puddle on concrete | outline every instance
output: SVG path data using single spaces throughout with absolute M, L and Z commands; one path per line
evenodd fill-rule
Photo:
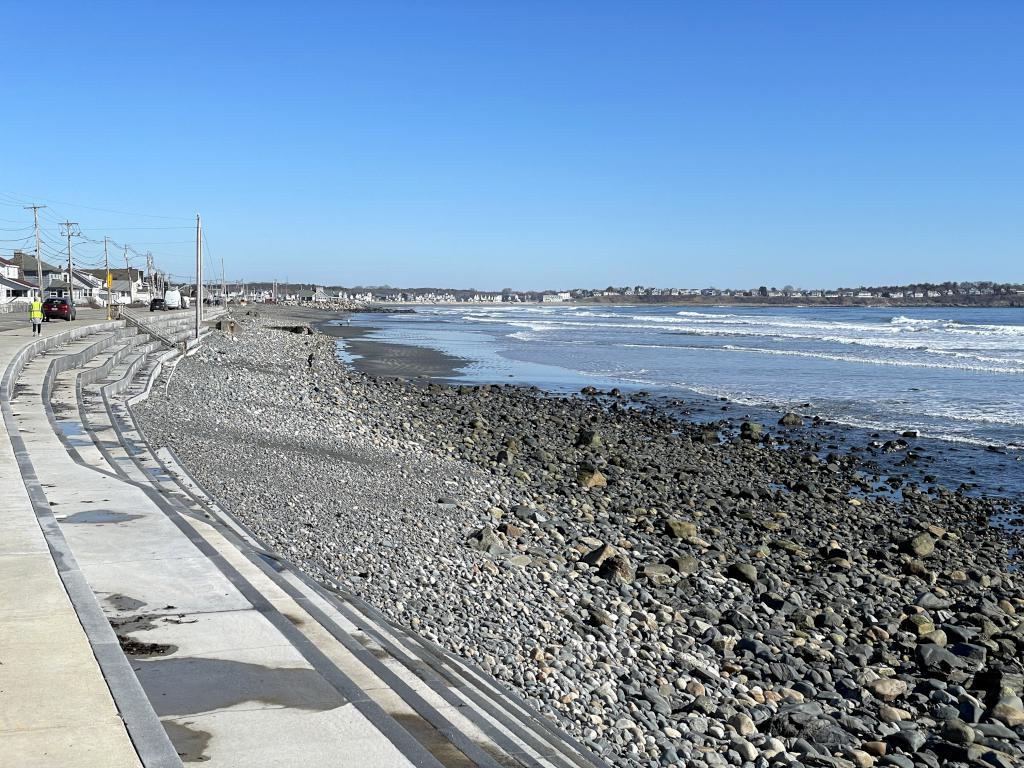
M 107 510 L 88 510 L 72 514 L 60 519 L 60 522 L 72 524 L 114 524 L 126 522 L 136 519 L 141 519 L 143 515 L 132 514 Z
M 104 601 L 108 603 L 114 610 L 123 611 L 129 611 L 136 610 L 146 605 L 145 601 L 141 601 L 119 593 L 115 593 L 104 598 Z
M 145 631 L 154 629 L 158 620 L 164 618 L 155 616 L 145 615 L 121 618 L 112 618 L 108 620 L 110 624 L 114 629 L 117 634 L 130 634 L 137 631 Z
M 182 716 L 223 709 L 250 702 L 263 704 L 269 707 L 282 707 L 316 711 L 335 709 L 347 701 L 312 668 L 271 667 L 223 659 L 192 657 L 168 658 L 135 660 L 132 665 L 138 679 L 159 716 Z
M 59 420 L 58 425 L 66 437 L 78 437 L 86 435 L 83 425 L 79 421 L 63 420 Z
M 183 763 L 205 762 L 210 759 L 205 753 L 211 739 L 211 733 L 195 728 L 190 728 L 191 721 L 178 721 L 168 720 L 162 722 L 164 729 L 171 741 Z
M 168 655 L 173 653 L 177 650 L 177 646 L 169 644 L 144 642 L 121 634 L 116 634 L 118 642 L 126 656 L 134 659 Z

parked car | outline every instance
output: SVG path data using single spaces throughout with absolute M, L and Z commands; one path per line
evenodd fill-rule
M 155 297 L 151 300 L 149 308 L 151 312 L 159 310 L 166 310 L 166 304 L 164 299 L 159 297 Z
M 165 306 L 164 308 L 170 310 L 175 310 L 183 308 L 183 297 L 178 289 L 169 289 L 165 291 L 163 299 Z
M 60 318 L 69 321 L 75 320 L 76 316 L 76 309 L 73 299 L 52 297 L 46 299 L 43 303 L 43 314 L 45 319 L 56 318 Z

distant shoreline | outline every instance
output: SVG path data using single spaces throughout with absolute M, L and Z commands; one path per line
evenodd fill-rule
M 798 308 L 803 307 L 828 308 L 897 308 L 910 309 L 933 308 L 1024 308 L 1024 295 L 1014 299 L 970 302 L 953 302 L 936 299 L 923 299 L 911 301 L 879 298 L 859 299 L 850 297 L 841 299 L 811 298 L 795 301 L 791 298 L 739 297 L 695 297 L 691 298 L 677 297 L 638 297 L 611 296 L 607 297 L 594 297 L 566 302 L 553 302 L 550 306 L 569 305 L 629 306 L 688 306 L 713 307 L 717 306 Z

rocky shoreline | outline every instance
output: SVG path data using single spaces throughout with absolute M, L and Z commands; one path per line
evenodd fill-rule
M 241 316 L 238 337 L 216 334 L 178 365 L 166 395 L 162 386 L 134 410 L 151 442 L 172 447 L 205 487 L 265 540 L 314 576 L 335 579 L 400 623 L 474 662 L 559 721 L 614 766 L 865 766 L 1014 765 L 1024 756 L 1024 576 L 1019 569 L 1020 533 L 989 527 L 992 517 L 1020 512 L 1019 502 L 905 487 L 900 499 L 872 492 L 878 479 L 860 470 L 858 457 L 786 438 L 784 425 L 747 424 L 738 436 L 724 436 L 712 425 L 684 423 L 646 405 L 642 397 L 590 391 L 577 397 L 552 397 L 534 389 L 496 385 L 472 387 L 376 378 L 347 370 L 336 361 L 333 339 L 278 330 L 280 317 Z

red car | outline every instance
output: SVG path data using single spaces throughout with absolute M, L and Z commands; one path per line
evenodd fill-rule
M 76 307 L 72 300 L 65 298 L 48 298 L 43 303 L 43 314 L 45 319 L 60 318 L 70 321 L 75 320 L 76 316 Z

